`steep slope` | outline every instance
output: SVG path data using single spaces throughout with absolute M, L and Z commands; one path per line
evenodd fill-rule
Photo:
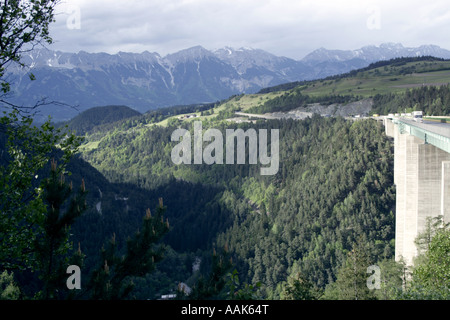
M 98 126 L 108 124 L 133 117 L 141 115 L 142 114 L 126 106 L 104 106 L 102 107 L 95 107 L 87 110 L 81 113 L 66 123 L 69 129 L 73 131 L 78 135 L 83 135 Z
M 303 121 L 277 120 L 241 125 L 218 121 L 204 124 L 203 129 L 218 128 L 222 131 L 233 128 L 280 129 L 280 170 L 275 176 L 263 176 L 259 175 L 259 165 L 175 165 L 171 160 L 171 151 L 176 143 L 170 141 L 171 134 L 179 125 L 191 129 L 188 123 L 165 127 L 153 126 L 105 132 L 97 146 L 83 153 L 83 157 L 112 181 L 122 181 L 151 190 L 171 187 L 174 181 L 185 182 L 187 190 L 180 189 L 165 200 L 177 207 L 172 219 L 174 231 L 165 239 L 174 249 L 184 252 L 211 250 L 212 245 L 222 246 L 228 244 L 242 281 L 253 283 L 260 281 L 269 292 L 277 293 L 277 285 L 286 280 L 289 275 L 299 271 L 307 275 L 313 283 L 322 288 L 334 277 L 352 244 L 361 236 L 366 241 L 374 257 L 392 256 L 393 216 L 390 212 L 394 202 L 392 182 L 392 157 L 391 148 L 382 127 L 372 120 L 361 121 L 354 124 L 341 118 L 328 118 L 315 117 Z
M 265 87 L 270 86 L 270 83 L 280 83 L 302 79 L 309 79 L 313 77 L 312 72 L 312 68 L 307 67 L 303 62 L 283 57 L 279 57 L 259 49 L 245 48 L 235 49 L 227 47 L 214 51 L 214 54 L 234 67 L 238 73 L 246 79 L 249 84 L 252 79 L 261 79 L 252 89 L 259 87 Z M 255 92 L 252 90 L 246 90 L 249 92 Z
M 180 97 L 189 103 L 199 103 L 215 101 L 221 98 L 229 96 L 237 92 L 234 84 L 231 80 L 239 77 L 234 68 L 218 58 L 209 51 L 200 46 L 188 49 L 172 54 L 165 57 L 166 61 L 171 65 L 170 70 L 174 81 L 172 90 L 177 97 Z M 180 104 L 181 100 L 176 102 Z

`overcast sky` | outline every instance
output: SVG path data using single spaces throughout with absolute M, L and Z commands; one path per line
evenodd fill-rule
M 357 49 L 366 45 L 378 45 L 385 42 L 401 43 L 406 47 L 413 47 L 425 44 L 434 44 L 450 50 L 450 0 L 410 0 L 406 1 L 384 0 L 224 0 L 63 0 L 57 9 L 56 22 L 52 25 L 51 34 L 55 42 L 50 49 L 72 52 L 82 51 L 116 53 L 120 51 L 140 53 L 144 51 L 157 52 L 163 56 L 180 50 L 199 45 L 211 50 L 228 46 L 236 48 L 247 47 L 262 49 L 277 55 L 299 60 L 312 51 L 321 47 L 328 49 Z

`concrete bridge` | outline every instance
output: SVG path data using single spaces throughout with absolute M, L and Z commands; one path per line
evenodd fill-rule
M 384 117 L 384 123 L 387 136 L 394 138 L 394 182 L 396 186 L 396 220 L 395 243 L 395 257 L 397 261 L 403 258 L 408 265 L 412 265 L 414 257 L 417 256 L 418 252 L 414 242 L 418 234 L 425 230 L 427 217 L 443 216 L 445 222 L 450 222 L 450 124 L 432 122 L 424 120 L 422 123 L 399 117 L 388 118 Z

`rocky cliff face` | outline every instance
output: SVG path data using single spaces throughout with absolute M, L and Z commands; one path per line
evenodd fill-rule
M 319 103 L 310 104 L 305 107 L 298 108 L 287 112 L 281 112 L 267 113 L 262 116 L 263 118 L 272 119 L 303 119 L 307 117 L 311 117 L 315 114 L 325 117 L 330 116 L 340 116 L 345 117 L 360 116 L 364 116 L 368 115 L 372 108 L 373 104 L 373 99 L 364 99 L 362 100 L 345 104 L 340 104 L 322 105 Z

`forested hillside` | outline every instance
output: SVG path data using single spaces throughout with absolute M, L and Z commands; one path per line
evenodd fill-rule
M 220 102 L 162 109 L 141 116 L 120 120 L 106 126 L 98 126 L 88 134 L 81 150 L 81 157 L 101 172 L 109 181 L 122 186 L 122 197 L 127 198 L 125 207 L 147 203 L 144 198 L 164 197 L 171 228 L 163 240 L 170 250 L 172 259 L 176 259 L 184 267 L 176 272 L 163 263 L 157 274 L 167 280 L 163 286 L 150 274 L 137 290 L 140 297 L 157 293 L 157 288 L 169 290 L 172 284 L 184 281 L 193 287 L 198 276 L 189 275 L 189 264 L 199 258 L 202 273 L 208 272 L 211 261 L 211 251 L 226 246 L 242 282 L 255 285 L 259 282 L 261 296 L 275 299 L 286 298 L 287 287 L 299 277 L 309 287 L 310 297 L 337 297 L 330 288 L 341 281 L 350 256 L 363 251 L 365 264 L 393 264 L 394 242 L 395 187 L 393 183 L 393 145 L 385 135 L 382 124 L 370 119 L 350 121 L 340 117 L 322 117 L 315 115 L 300 121 L 291 119 L 247 121 L 240 123 L 233 119 L 235 111 L 262 113 L 269 112 L 284 112 L 313 103 L 329 104 L 334 103 L 344 104 L 366 98 L 373 99 L 372 113 L 388 113 L 420 109 L 430 114 L 447 114 L 448 85 L 411 88 L 369 95 L 324 90 L 326 86 L 356 77 L 365 78 L 365 87 L 372 81 L 365 76 L 372 71 L 377 80 L 397 74 L 399 78 L 388 82 L 406 81 L 412 71 L 445 68 L 437 64 L 447 62 L 422 59 L 402 61 L 397 59 L 388 63 L 383 63 L 336 78 L 305 83 L 285 91 L 271 91 L 254 95 L 234 96 Z M 278 129 L 280 136 L 280 165 L 278 173 L 272 176 L 260 176 L 260 164 L 225 165 L 174 165 L 170 154 L 176 143 L 171 140 L 171 135 L 177 127 L 193 131 L 193 121 L 202 121 L 203 131 L 212 128 L 218 129 L 224 134 L 226 129 Z M 126 218 L 128 228 L 132 229 L 138 221 L 133 213 L 128 212 L 115 222 L 122 228 Z M 106 211 L 117 212 L 112 206 L 110 210 L 102 208 L 103 219 L 108 219 Z M 91 221 L 93 226 L 100 222 L 98 217 Z
M 102 107 L 95 107 L 85 111 L 80 114 L 69 121 L 65 123 L 61 123 L 61 125 L 65 124 L 68 125 L 70 129 L 76 133 L 81 136 L 93 129 L 99 126 L 103 126 L 109 124 L 125 119 L 135 117 L 141 115 L 138 111 L 132 109 L 126 106 L 104 106 Z
M 177 252 L 194 252 L 198 250 L 211 250 L 213 244 L 220 246 L 228 245 L 241 278 L 249 283 L 261 282 L 267 296 L 279 297 L 281 284 L 289 275 L 301 272 L 320 289 L 336 278 L 337 271 L 355 242 L 360 241 L 369 247 L 373 261 L 393 257 L 394 222 L 393 210 L 395 193 L 392 181 L 393 171 L 392 146 L 384 135 L 383 127 L 374 121 L 348 122 L 341 118 L 328 118 L 315 117 L 302 121 L 278 121 L 260 122 L 254 128 L 280 129 L 280 169 L 278 175 L 261 177 L 257 165 L 174 165 L 169 155 L 174 143 L 169 140 L 174 127 L 156 127 L 124 131 L 116 130 L 103 138 L 96 148 L 83 153 L 83 157 L 101 171 L 111 181 L 134 184 L 154 194 L 164 195 L 168 208 L 167 215 L 171 223 L 171 229 L 164 240 Z M 246 130 L 249 125 L 241 125 Z
M 395 94 L 377 95 L 373 97 L 374 104 L 372 112 L 380 114 L 399 113 L 410 112 L 416 110 L 422 110 L 427 116 L 446 116 L 450 115 L 450 88 L 449 84 L 444 86 L 426 86 L 409 90 L 402 94 Z
M 346 254 L 355 242 L 365 243 L 374 262 L 391 257 L 393 253 L 394 223 L 393 210 L 395 195 L 392 178 L 392 152 L 390 144 L 383 136 L 382 129 L 375 122 L 360 122 L 350 123 L 340 119 L 327 120 L 316 118 L 301 123 L 289 122 L 283 125 L 281 156 L 283 160 L 280 175 L 269 185 L 259 184 L 259 192 L 254 192 L 251 198 L 263 207 L 262 214 L 267 213 L 267 220 L 251 214 L 242 225 L 235 224 L 233 228 L 220 236 L 221 241 L 228 242 L 242 260 L 243 266 L 253 281 L 259 281 L 272 290 L 289 276 L 299 272 L 308 278 L 314 284 L 322 288 L 335 279 L 338 270 L 346 258 Z

